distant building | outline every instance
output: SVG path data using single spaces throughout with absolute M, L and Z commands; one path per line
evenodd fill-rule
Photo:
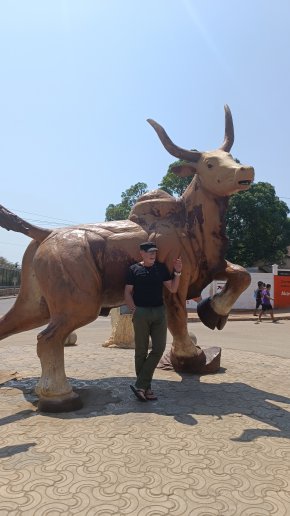
M 283 261 L 279 264 L 278 265 L 278 270 L 281 269 L 290 269 L 290 246 L 287 246 L 287 252 L 285 256 Z M 262 272 L 271 273 L 272 271 L 272 264 L 266 265 L 262 264 L 257 267 L 252 268 L 248 268 L 246 269 L 250 272 Z

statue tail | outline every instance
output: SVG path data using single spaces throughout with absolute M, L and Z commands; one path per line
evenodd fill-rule
M 40 243 L 52 233 L 53 229 L 47 229 L 38 227 L 30 224 L 11 212 L 1 205 L 0 206 L 0 226 L 9 231 L 11 230 L 17 232 L 24 234 Z

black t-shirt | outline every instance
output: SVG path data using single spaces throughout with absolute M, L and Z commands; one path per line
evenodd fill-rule
M 155 307 L 163 305 L 163 282 L 173 279 L 165 264 L 156 261 L 152 266 L 146 268 L 143 264 L 137 263 L 131 266 L 128 271 L 126 280 L 126 284 L 133 285 L 133 299 L 136 306 L 145 307 Z

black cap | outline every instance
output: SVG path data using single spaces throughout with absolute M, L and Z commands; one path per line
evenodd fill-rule
M 157 245 L 153 242 L 145 242 L 140 244 L 140 250 L 147 252 L 153 251 L 157 251 L 159 249 L 155 246 Z

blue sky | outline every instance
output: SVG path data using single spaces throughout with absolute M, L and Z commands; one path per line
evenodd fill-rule
M 150 190 L 156 188 L 174 159 L 164 149 L 146 119 L 153 118 L 163 125 L 175 143 L 183 147 L 210 150 L 221 145 L 224 133 L 224 104 L 228 103 L 232 111 L 235 128 L 235 141 L 232 152 L 240 161 L 255 166 L 256 181 L 267 181 L 275 186 L 277 195 L 290 206 L 290 168 L 287 157 L 290 139 L 290 29 L 290 0 L 218 0 L 35 0 L 1 1 L 0 32 L 1 79 L 0 86 L 0 154 L 1 188 L 0 203 L 23 218 L 39 226 L 52 227 L 69 224 L 104 221 L 107 204 L 120 202 L 122 192 L 139 181 L 146 182 Z M 13 262 L 20 261 L 29 241 L 27 237 L 0 229 L 0 255 Z

